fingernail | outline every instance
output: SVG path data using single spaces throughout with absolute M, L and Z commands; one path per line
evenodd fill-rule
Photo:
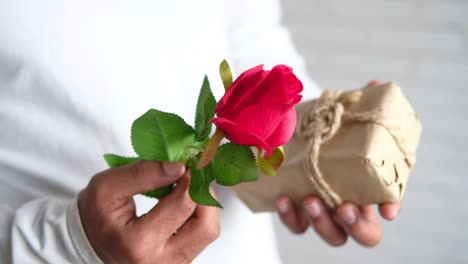
M 183 174 L 184 167 L 179 163 L 177 162 L 166 162 L 162 164 L 162 167 L 166 175 L 171 176 L 179 176 Z
M 341 215 L 341 217 L 344 223 L 348 225 L 350 225 L 354 224 L 357 220 L 357 214 L 355 210 L 353 209 L 349 210 L 348 210 Z
M 319 217 L 321 213 L 321 209 L 317 202 L 311 202 L 306 204 L 305 208 L 307 212 L 311 217 L 315 219 Z
M 289 208 L 288 202 L 285 200 L 279 200 L 277 206 L 278 207 L 278 211 L 282 214 L 284 214 L 288 212 Z

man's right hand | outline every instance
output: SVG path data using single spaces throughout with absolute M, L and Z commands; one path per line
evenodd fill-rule
M 78 197 L 78 205 L 83 228 L 93 248 L 100 258 L 106 263 L 190 263 L 208 245 L 218 237 L 220 232 L 219 211 L 216 207 L 197 206 L 188 196 L 189 174 L 181 163 L 162 163 L 150 161 L 141 161 L 105 171 L 94 176 L 86 188 L 81 191 Z M 177 185 L 171 193 L 160 200 L 158 204 L 146 214 L 139 217 L 136 216 L 136 209 L 132 196 L 172 184 L 177 181 Z

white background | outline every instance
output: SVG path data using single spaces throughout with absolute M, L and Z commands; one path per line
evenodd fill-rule
M 292 235 L 277 221 L 277 226 L 282 256 L 285 264 L 319 263 L 468 263 L 468 119 L 468 1 L 458 0 L 341 0 L 283 0 L 284 20 L 291 31 L 301 53 L 305 56 L 311 76 L 324 88 L 356 88 L 373 79 L 393 80 L 399 83 L 422 119 L 424 130 L 415 172 L 411 176 L 400 216 L 395 222 L 384 225 L 384 240 L 378 247 L 370 249 L 360 247 L 352 242 L 341 248 L 330 248 L 311 231 L 303 236 Z

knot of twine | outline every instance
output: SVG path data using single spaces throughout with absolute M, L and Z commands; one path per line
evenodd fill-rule
M 309 175 L 309 179 L 316 188 L 326 204 L 333 208 L 341 204 L 342 200 L 339 196 L 324 179 L 318 164 L 321 145 L 331 139 L 338 131 L 343 123 L 348 122 L 354 122 L 373 123 L 384 127 L 392 136 L 404 157 L 409 168 L 412 169 L 415 162 L 415 152 L 412 146 L 408 144 L 404 134 L 400 132 L 398 124 L 393 123 L 383 118 L 381 110 L 356 113 L 347 111 L 351 105 L 360 100 L 362 93 L 360 90 L 347 92 L 339 91 L 325 91 L 320 98 L 311 101 L 310 105 L 303 114 L 296 132 L 307 141 L 306 154 L 308 158 L 304 164 Z

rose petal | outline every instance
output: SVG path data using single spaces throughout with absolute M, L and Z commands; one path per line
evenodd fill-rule
M 249 90 L 249 93 L 244 93 L 244 96 L 238 97 L 242 102 L 237 102 L 236 107 L 229 107 L 229 112 L 224 110 L 222 112 L 217 109 L 217 115 L 227 117 L 231 120 L 242 110 L 248 106 L 267 101 L 292 105 L 292 99 L 286 96 L 286 91 L 290 90 L 289 84 L 285 80 L 285 75 L 291 75 L 290 82 L 296 81 L 292 89 L 297 91 L 302 88 L 301 83 L 297 84 L 297 79 L 291 71 L 290 67 L 283 65 L 277 65 L 270 71 L 263 71 L 261 83 Z M 296 93 L 289 97 L 296 97 L 298 92 Z M 232 99 L 229 103 L 230 104 L 234 103 Z
M 288 83 L 289 87 L 290 88 L 285 91 L 287 93 L 286 97 L 290 100 L 295 101 L 295 100 L 299 94 L 300 93 L 303 91 L 303 86 L 301 81 L 291 72 L 285 77 L 289 79 Z
M 266 151 L 268 153 L 272 153 L 272 148 L 262 139 L 239 126 L 235 123 L 229 120 L 222 118 L 217 117 L 211 120 L 216 126 L 219 129 L 225 134 L 227 139 L 236 144 L 240 145 L 251 146 L 255 146 Z
M 289 107 L 285 105 L 270 103 L 272 102 L 257 102 L 259 103 L 250 106 L 242 110 L 239 114 L 234 122 L 244 129 L 264 140 L 269 137 L 275 131 L 277 127 L 280 123 Z
M 294 105 L 295 105 L 301 101 L 302 97 L 302 95 L 296 95 L 292 100 L 291 102 L 293 106 Z
M 229 89 L 217 104 L 215 111 L 218 115 L 227 115 L 231 112 L 238 108 L 242 108 L 241 104 L 245 101 L 245 98 L 250 96 L 264 79 L 269 72 L 263 70 L 263 65 L 259 65 L 248 70 L 241 74 L 234 82 Z
M 301 82 L 294 74 L 291 67 L 284 65 L 278 65 L 273 68 L 268 76 L 262 84 L 266 88 L 259 88 L 259 90 L 263 89 L 267 89 L 266 86 L 270 89 L 269 93 L 265 94 L 268 100 L 281 103 L 286 103 L 292 105 L 296 104 L 298 102 L 297 97 L 302 90 L 303 90 L 303 86 Z
M 282 119 L 280 123 L 275 130 L 266 141 L 272 148 L 275 148 L 286 144 L 291 138 L 294 133 L 296 125 L 297 119 L 297 115 L 295 110 L 292 106 L 291 109 L 284 114 Z

